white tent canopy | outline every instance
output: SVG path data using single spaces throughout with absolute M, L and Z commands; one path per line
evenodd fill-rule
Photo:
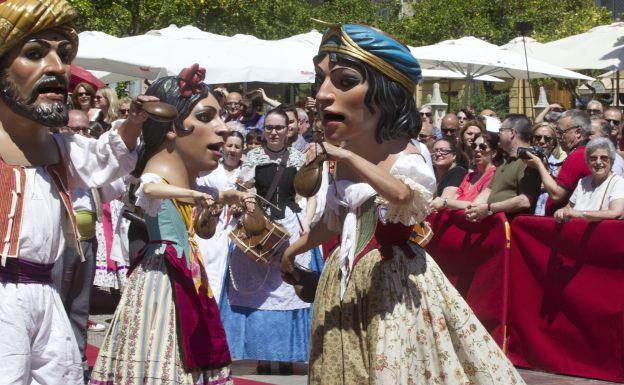
M 528 57 L 565 68 L 569 68 L 565 56 L 567 56 L 568 52 L 554 47 L 552 47 L 538 41 L 530 37 L 519 36 L 513 39 L 506 44 L 501 46 L 502 49 L 516 53 L 521 55 L 525 55 L 525 43 L 526 45 L 526 53 Z
M 505 50 L 491 43 L 470 36 L 454 40 L 447 40 L 433 45 L 409 48 L 413 55 L 418 58 L 423 68 L 445 68 L 462 74 L 469 78 L 485 75 L 489 75 L 504 78 L 527 79 L 527 74 L 525 58 L 517 53 Z M 534 59 L 529 58 L 528 63 L 530 78 L 540 78 L 547 77 L 592 80 L 592 78 L 566 69 Z
M 619 22 L 608 25 L 598 26 L 584 33 L 571 36 L 544 44 L 548 48 L 554 48 L 564 52 L 560 59 L 566 63 L 566 68 L 575 69 L 624 69 L 624 22 Z
M 161 76 L 178 74 L 182 69 L 193 63 L 198 63 L 207 69 L 206 80 L 209 84 L 256 81 L 278 83 L 312 83 L 314 79 L 314 68 L 312 60 L 318 51 L 322 36 L 318 31 L 312 31 L 279 40 L 262 40 L 253 36 L 237 34 L 231 37 L 209 33 L 192 26 L 177 27 L 173 25 L 163 29 L 148 32 L 144 35 L 122 38 L 117 38 L 101 32 L 91 31 L 81 33 L 79 50 L 75 63 L 85 68 L 98 71 L 96 75 L 106 82 L 120 81 L 134 79 L 154 79 Z M 442 68 L 431 69 L 426 68 L 422 71 L 424 79 L 464 79 L 463 74 Z M 475 80 L 488 81 L 502 81 L 494 76 L 477 76 Z

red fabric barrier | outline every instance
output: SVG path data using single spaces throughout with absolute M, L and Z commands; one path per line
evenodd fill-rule
M 433 238 L 426 248 L 433 258 L 438 263 L 445 274 L 471 307 L 476 315 L 500 346 L 503 346 L 505 334 L 508 264 L 508 249 L 506 245 L 506 217 L 501 213 L 487 218 L 480 223 L 466 222 L 463 212 L 444 210 L 436 214 L 432 214 L 428 219 L 434 232 Z
M 599 223 L 575 220 L 563 225 L 556 223 L 552 218 L 521 216 L 512 221 L 512 240 L 511 244 L 508 324 L 509 328 L 508 353 L 514 364 L 553 372 L 601 379 L 620 382 L 624 381 L 624 262 L 624 221 L 606 221 Z

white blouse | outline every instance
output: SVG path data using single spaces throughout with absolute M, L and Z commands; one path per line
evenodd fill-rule
M 63 206 L 60 196 L 49 174 L 41 167 L 25 167 L 26 177 L 22 223 L 20 232 L 18 257 L 29 261 L 46 264 L 54 263 L 62 254 L 66 245 L 66 239 L 70 239 L 69 246 L 73 246 L 71 239 L 73 238 L 71 224 Z M 68 174 L 72 188 L 91 188 L 103 185 L 129 173 L 134 169 L 137 157 L 135 151 L 130 152 L 116 130 L 116 128 L 105 133 L 97 140 L 70 133 L 59 134 L 54 136 L 68 163 Z

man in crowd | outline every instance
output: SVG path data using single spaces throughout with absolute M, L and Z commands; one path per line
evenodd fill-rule
M 0 382 L 4 384 L 82 385 L 84 381 L 81 358 L 58 292 L 52 283 L 52 267 L 67 248 L 75 247 L 81 253 L 76 220 L 72 210 L 71 195 L 73 188 L 92 188 L 104 185 L 126 174 L 135 167 L 136 155 L 133 151 L 143 122 L 147 119 L 138 102 L 129 118 L 116 129 L 107 132 L 98 140 L 65 133 L 51 135 L 50 129 L 68 124 L 67 89 L 69 84 L 70 64 L 78 50 L 78 35 L 74 23 L 76 12 L 65 0 L 8 0 L 0 4 L 0 132 L 0 202 L 13 202 L 0 206 L 0 323 Z M 141 101 L 155 100 L 142 96 Z
M 302 135 L 299 134 L 299 129 L 296 106 L 291 105 L 282 105 L 285 112 L 288 117 L 288 141 L 289 145 L 300 151 L 302 151 L 306 148 L 308 143 L 305 140 Z
M 587 109 L 586 111 L 590 118 L 602 118 L 603 116 L 603 106 L 599 101 L 595 100 L 592 100 L 587 103 Z
M 236 92 L 229 92 L 227 96 L 225 105 L 227 114 L 224 120 L 227 122 L 231 120 L 237 120 L 241 115 L 242 110 L 241 103 L 242 97 L 240 93 Z
M 588 140 L 592 140 L 596 138 L 611 138 L 612 129 L 612 125 L 607 120 L 598 118 L 596 119 L 591 119 L 591 125 L 592 129 Z M 621 155 L 616 152 L 615 158 L 612 165 L 612 171 L 616 174 L 623 176 L 624 174 L 624 159 Z M 608 109 L 605 113 L 605 116 L 607 116 Z
M 298 123 L 299 131 L 299 135 L 308 143 L 312 141 L 312 132 L 308 114 L 305 109 L 298 107 L 296 108 Z
M 618 144 L 622 136 L 622 113 L 619 107 L 608 107 L 604 112 L 604 119 L 609 123 L 610 127 L 609 137 L 612 141 L 616 149 L 618 149 Z
M 441 128 L 442 137 L 451 138 L 457 141 L 458 137 L 459 125 L 459 120 L 456 114 L 452 113 L 448 113 L 442 118 L 441 125 L 440 130 Z
M 496 112 L 491 109 L 485 109 L 480 112 L 479 116 L 484 117 L 497 117 L 497 116 Z
M 546 206 L 546 215 L 552 215 L 557 209 L 566 205 L 571 194 L 581 178 L 590 174 L 585 157 L 585 145 L 592 132 L 592 127 L 589 115 L 585 111 L 577 110 L 568 110 L 562 114 L 557 124 L 558 141 L 561 147 L 568 155 L 562 165 L 556 179 L 551 176 L 548 170 L 537 156 L 529 154 L 530 158 L 527 162 L 528 166 L 538 171 L 544 186 L 549 196 Z
M 519 149 L 529 147 L 532 133 L 531 124 L 526 116 L 519 114 L 510 114 L 503 121 L 500 128 L 500 147 L 507 155 L 502 165 L 498 166 L 489 187 L 482 191 L 465 212 L 467 220 L 479 221 L 488 216 L 500 212 L 504 212 L 508 215 L 528 212 L 532 212 L 540 187 L 539 175 L 534 169 L 528 168 L 520 157 Z
M 423 121 L 422 125 L 421 130 L 418 136 L 418 141 L 426 146 L 429 152 L 433 152 L 433 145 L 436 139 L 436 137 L 433 126 L 431 123 Z
M 241 109 L 241 115 L 238 121 L 243 125 L 245 130 L 245 135 L 250 129 L 260 128 L 258 124 L 262 116 L 259 111 L 262 106 L 260 101 L 260 106 L 258 106 L 258 103 L 251 99 L 243 98 L 240 103 Z

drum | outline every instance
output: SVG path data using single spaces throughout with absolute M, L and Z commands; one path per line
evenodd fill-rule
M 249 257 L 256 262 L 266 264 L 271 263 L 272 259 L 287 247 L 290 237 L 289 232 L 282 226 L 278 223 L 268 218 L 265 218 L 265 229 L 256 235 L 248 235 L 240 222 L 234 227 L 230 233 L 230 238 L 235 244 L 239 248 Z

